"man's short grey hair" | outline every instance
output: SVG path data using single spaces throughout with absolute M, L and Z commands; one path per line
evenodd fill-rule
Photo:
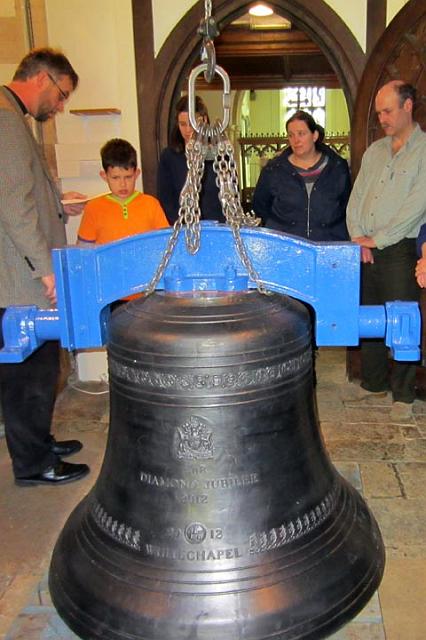
M 31 50 L 21 61 L 13 76 L 13 80 L 21 81 L 25 81 L 36 75 L 41 71 L 46 71 L 50 73 L 55 77 L 63 75 L 68 76 L 72 83 L 74 89 L 77 87 L 79 79 L 77 74 L 69 61 L 61 51 L 46 47 Z

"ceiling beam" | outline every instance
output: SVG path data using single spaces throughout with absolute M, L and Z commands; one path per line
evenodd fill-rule
M 215 41 L 216 54 L 218 58 L 222 57 L 254 57 L 292 55 L 317 55 L 322 53 L 318 45 L 311 40 L 305 33 L 295 30 L 287 31 L 279 30 L 257 31 L 251 31 L 233 28 L 228 28 Z

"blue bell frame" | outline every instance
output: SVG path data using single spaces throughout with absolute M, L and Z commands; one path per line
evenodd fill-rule
M 312 305 L 316 316 L 316 341 L 319 346 L 356 346 L 361 338 L 384 338 L 395 360 L 417 361 L 420 357 L 420 312 L 417 302 L 388 301 L 385 306 L 360 306 L 360 247 L 352 243 L 317 243 L 263 228 L 242 228 L 240 233 L 253 266 L 266 290 L 290 296 Z M 90 247 L 68 247 L 52 251 L 58 302 L 57 309 L 46 310 L 33 306 L 14 306 L 7 309 L 3 318 L 4 348 L 0 350 L 0 363 L 21 362 L 47 340 L 58 339 L 63 347 L 69 350 L 100 347 L 108 341 L 109 303 L 128 295 L 145 292 L 163 257 L 172 229 L 165 229 L 126 238 L 112 243 Z M 199 251 L 194 255 L 188 254 L 182 230 L 173 254 L 157 287 L 168 292 L 224 291 L 231 292 L 257 288 L 257 283 L 251 280 L 237 253 L 232 230 L 228 226 L 204 222 L 201 226 L 201 241 Z

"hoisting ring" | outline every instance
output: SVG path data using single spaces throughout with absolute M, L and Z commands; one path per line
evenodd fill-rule
M 206 61 L 207 67 L 206 71 L 204 73 L 204 77 L 206 82 L 210 83 L 214 76 L 216 68 L 216 54 L 214 44 L 211 39 L 205 39 L 203 45 L 202 49 L 201 60 Z
M 194 68 L 190 74 L 188 82 L 188 98 L 189 120 L 191 125 L 198 134 L 200 130 L 200 125 L 197 121 L 195 107 L 195 84 L 197 77 L 208 69 L 208 63 L 202 63 Z M 215 72 L 223 79 L 223 120 L 219 124 L 220 134 L 228 127 L 230 119 L 230 106 L 231 102 L 230 81 L 228 74 L 222 67 L 215 65 Z

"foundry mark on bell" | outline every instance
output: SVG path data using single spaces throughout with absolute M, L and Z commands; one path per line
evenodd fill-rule
M 195 562 L 206 562 L 237 559 L 242 557 L 242 555 L 238 548 L 234 548 L 211 550 L 202 549 L 198 550 L 179 550 L 166 547 L 161 547 L 153 545 L 146 545 L 145 551 L 147 556 L 154 556 L 158 558 L 164 558 L 181 561 Z

